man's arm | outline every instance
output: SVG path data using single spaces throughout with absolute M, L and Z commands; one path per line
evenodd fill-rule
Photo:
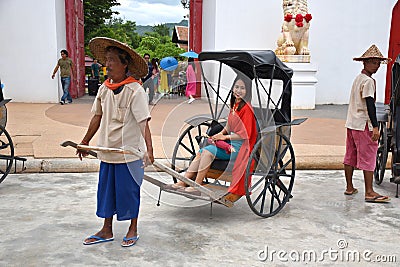
M 71 63 L 71 67 L 70 65 L 71 73 L 72 75 L 70 76 L 74 76 L 75 71 L 74 66 L 72 60 Z
M 99 128 L 100 126 L 102 115 L 94 115 L 91 120 L 87 131 L 83 139 L 80 144 L 87 145 L 89 145 L 90 140 L 91 140 Z M 77 154 L 80 159 L 81 161 L 83 156 L 84 157 L 88 155 L 85 151 L 77 150 L 76 154 Z
M 369 118 L 373 127 L 373 132 L 372 139 L 373 141 L 377 141 L 379 138 L 380 133 L 379 135 L 378 123 L 376 115 L 376 111 L 375 102 L 373 97 L 370 96 L 365 98 L 366 100 L 367 109 Z
M 59 68 L 59 65 L 57 64 L 53 71 L 53 73 L 51 77 L 52 77 L 53 80 L 55 76 L 55 75 Z
M 151 134 L 148 122 L 148 120 L 147 119 L 140 122 L 139 121 L 139 125 L 141 132 L 141 133 L 144 138 L 146 145 L 147 150 L 147 154 L 145 154 L 144 162 L 145 166 L 146 166 L 154 162 L 154 157 L 153 153 L 152 140 Z

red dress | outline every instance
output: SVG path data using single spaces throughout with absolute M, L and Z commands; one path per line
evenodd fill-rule
M 187 81 L 187 85 L 185 90 L 185 94 L 188 98 L 191 94 L 193 97 L 196 93 L 196 75 L 194 70 L 191 64 L 189 64 L 186 71 Z
M 235 194 L 240 195 L 245 195 L 245 173 L 250 154 L 256 142 L 257 136 L 257 131 L 255 118 L 253 109 L 249 104 L 245 104 L 240 111 L 233 112 L 231 111 L 228 117 L 229 130 L 236 133 L 243 139 L 243 143 L 236 158 L 232 172 L 232 181 L 228 191 Z

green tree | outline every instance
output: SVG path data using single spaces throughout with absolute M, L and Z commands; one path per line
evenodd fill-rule
M 140 43 L 140 36 L 136 32 L 136 23 L 131 21 L 124 21 L 120 18 L 112 18 L 94 31 L 88 34 L 88 40 L 97 36 L 108 37 L 119 41 L 127 44 L 134 48 L 138 47 Z M 87 45 L 85 49 L 86 54 L 91 55 L 91 54 Z
M 167 25 L 165 24 L 159 24 L 152 27 L 153 32 L 154 32 L 158 34 L 160 35 L 158 36 L 169 36 L 169 29 Z
M 84 24 L 85 42 L 86 45 L 90 39 L 91 34 L 100 28 L 104 25 L 106 20 L 110 19 L 114 13 L 116 16 L 120 12 L 110 10 L 114 6 L 118 6 L 121 4 L 114 0 L 83 0 L 84 14 Z

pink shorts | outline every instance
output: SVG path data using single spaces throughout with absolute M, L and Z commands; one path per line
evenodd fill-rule
M 348 129 L 347 128 L 346 146 L 346 152 L 343 163 L 362 170 L 369 171 L 374 171 L 376 163 L 376 158 L 378 146 L 378 142 L 373 142 L 371 138 L 373 133 L 368 129 L 368 124 L 363 131 Z

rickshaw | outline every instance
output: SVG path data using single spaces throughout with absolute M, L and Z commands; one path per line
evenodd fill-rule
M 262 217 L 270 217 L 276 215 L 286 204 L 293 197 L 292 192 L 294 184 L 296 167 L 294 150 L 290 141 L 291 126 L 304 122 L 306 118 L 291 120 L 292 70 L 280 61 L 272 51 L 264 50 L 260 51 L 238 51 L 204 52 L 200 53 L 198 58 L 202 77 L 202 84 L 210 113 L 196 115 L 185 120 L 185 125 L 177 138 L 171 157 L 171 166 L 166 166 L 156 160 L 152 165 L 173 177 L 170 182 L 182 181 L 198 190 L 201 195 L 195 195 L 185 191 L 172 189 L 167 183 L 145 172 L 144 179 L 159 187 L 158 200 L 157 205 L 160 205 L 161 193 L 166 192 L 183 196 L 191 199 L 207 201 L 211 204 L 211 212 L 213 203 L 218 203 L 231 208 L 235 203 L 226 198 L 229 185 L 232 180 L 232 173 L 233 161 L 228 161 L 215 159 L 201 186 L 183 175 L 198 151 L 203 145 L 206 138 L 220 131 L 225 125 L 230 108 L 228 103 L 231 95 L 230 85 L 238 73 L 244 74 L 252 80 L 252 105 L 257 124 L 258 134 L 257 141 L 252 149 L 244 171 L 245 175 L 246 200 L 253 213 Z M 143 153 L 132 148 L 115 149 L 92 147 L 78 144 L 78 149 L 95 150 L 101 150 L 118 153 L 132 153 L 142 157 Z
M 5 179 L 12 169 L 13 162 L 15 167 L 14 172 L 17 172 L 17 161 L 21 161 L 22 163 L 21 167 L 23 171 L 25 168 L 25 164 L 26 158 L 19 157 L 14 155 L 14 145 L 12 139 L 10 135 L 6 130 L 7 118 L 7 111 L 6 104 L 12 99 L 4 99 L 3 93 L 2 88 L 3 90 L 3 85 L 0 79 L 0 183 Z
M 259 132 L 256 143 L 251 152 L 245 172 L 246 198 L 248 204 L 253 212 L 262 217 L 269 217 L 277 214 L 286 204 L 292 196 L 292 191 L 295 178 L 295 155 L 290 139 L 290 129 L 292 125 L 297 125 L 305 121 L 305 119 L 291 120 L 291 103 L 292 87 L 291 78 L 294 72 L 280 61 L 272 51 L 265 50 L 263 51 L 238 51 L 204 52 L 200 53 L 198 58 L 202 76 L 202 84 L 209 107 L 210 113 L 197 115 L 186 120 L 187 127 L 181 133 L 174 147 L 171 162 L 172 169 L 162 168 L 173 176 L 173 181 L 181 180 L 194 187 L 201 192 L 201 196 L 197 196 L 181 191 L 171 189 L 150 177 L 146 179 L 160 187 L 159 201 L 162 190 L 171 193 L 184 195 L 191 198 L 205 200 L 211 203 L 216 202 L 229 207 L 234 205 L 223 197 L 227 195 L 227 189 L 232 179 L 231 171 L 233 166 L 233 162 L 215 159 L 202 186 L 188 179 L 182 175 L 186 170 L 198 151 L 203 145 L 205 138 L 219 132 L 226 123 L 226 118 L 229 111 L 230 88 L 226 90 L 236 73 L 242 73 L 253 81 L 253 98 L 252 103 Z M 228 77 L 228 81 L 224 83 L 224 76 Z M 251 168 L 252 164 L 256 164 Z
M 396 197 L 398 197 L 398 187 L 400 183 L 400 55 L 398 55 L 392 67 L 391 90 L 391 97 L 389 105 L 379 104 L 376 105 L 377 112 L 377 116 L 380 134 L 378 141 L 378 149 L 376 159 L 376 167 L 374 171 L 374 178 L 377 185 L 381 184 L 383 180 L 388 159 L 389 152 L 391 152 L 391 175 L 390 182 L 397 184 L 396 193 Z

